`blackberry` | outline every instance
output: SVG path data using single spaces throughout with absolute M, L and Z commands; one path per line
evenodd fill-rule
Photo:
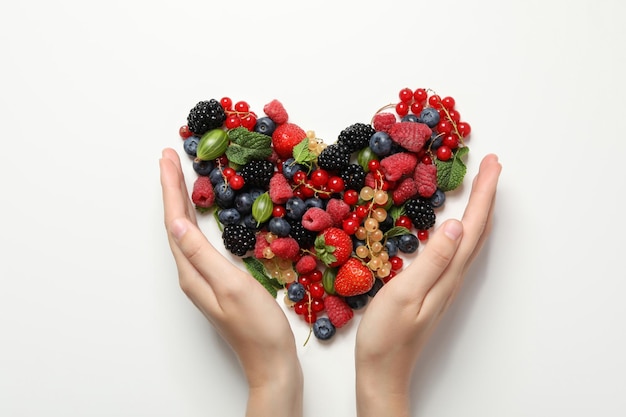
M 247 185 L 255 187 L 266 188 L 269 184 L 270 180 L 274 173 L 274 164 L 267 160 L 251 160 L 241 168 L 240 173 Z
M 255 233 L 241 224 L 229 224 L 224 227 L 222 235 L 224 246 L 225 248 L 235 255 L 241 257 L 254 248 L 256 240 Z
M 429 199 L 418 197 L 407 200 L 404 206 L 405 213 L 411 220 L 416 229 L 421 230 L 426 230 L 431 228 L 435 224 L 436 216 Z
M 291 227 L 290 230 L 289 235 L 297 241 L 301 249 L 305 249 L 310 248 L 314 244 L 316 236 L 315 232 L 308 230 L 303 226 L 300 220 L 294 220 L 287 218 L 288 221 Z
M 365 183 L 365 178 L 366 174 L 362 166 L 358 164 L 350 164 L 340 172 L 340 176 L 343 180 L 345 185 L 345 189 L 360 190 L 364 187 Z
M 347 148 L 336 143 L 327 146 L 319 155 L 317 161 L 318 166 L 328 171 L 340 171 L 349 165 L 350 161 L 351 153 Z
M 346 128 L 339 134 L 337 142 L 340 145 L 348 149 L 350 153 L 360 150 L 368 146 L 371 137 L 375 132 L 374 128 L 371 125 L 362 123 L 355 123 Z
M 198 102 L 195 107 L 190 110 L 187 120 L 188 129 L 196 135 L 200 136 L 210 130 L 221 127 L 226 119 L 226 114 L 221 104 L 216 99 L 209 99 L 211 100 Z

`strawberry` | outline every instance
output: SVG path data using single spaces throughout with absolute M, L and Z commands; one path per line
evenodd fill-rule
M 344 230 L 336 227 L 331 227 L 322 231 L 315 239 L 315 252 L 318 259 L 328 266 L 333 267 L 339 266 L 346 262 L 350 257 L 353 247 L 352 239 Z
M 277 126 L 272 135 L 272 143 L 275 150 L 279 157 L 286 159 L 292 157 L 294 147 L 306 138 L 306 133 L 302 128 L 295 124 L 291 123 L 284 123 Z
M 354 257 L 350 257 L 339 269 L 336 276 L 334 284 L 334 289 L 337 294 L 345 297 L 363 294 L 369 291 L 374 284 L 375 278 L 371 270 L 360 260 Z

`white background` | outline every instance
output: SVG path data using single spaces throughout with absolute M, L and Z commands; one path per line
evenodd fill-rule
M 248 101 L 255 110 L 276 97 L 285 104 L 292 120 L 332 142 L 340 130 L 355 122 L 367 122 L 380 106 L 395 101 L 400 87 L 426 87 L 455 98 L 462 117 L 473 125 L 467 171 L 473 176 L 483 155 L 497 152 L 503 165 L 492 239 L 468 276 L 463 290 L 420 359 L 412 387 L 413 416 L 623 416 L 626 412 L 625 318 L 624 225 L 620 195 L 624 190 L 625 3 L 618 0 L 311 2 L 122 1 L 92 2 L 64 0 L 5 2 L 0 7 L 0 137 L 0 416 L 243 416 L 247 394 L 244 378 L 234 355 L 181 292 L 163 228 L 158 163 L 162 147 L 183 148 L 177 131 L 196 101 L 225 96 Z M 299 349 L 305 375 L 305 416 L 355 417 L 352 350 L 358 316 L 329 346 L 314 341 Z M 468 194 L 469 177 L 464 188 L 450 197 L 441 218 L 460 216 Z M 308 329 L 288 311 L 299 346 L 304 342 Z M 202 225 L 218 247 L 220 240 L 208 219 Z

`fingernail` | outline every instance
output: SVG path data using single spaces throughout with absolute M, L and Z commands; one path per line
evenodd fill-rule
M 187 226 L 184 220 L 180 219 L 176 219 L 172 221 L 171 228 L 171 232 L 175 239 L 180 240 L 186 232 L 187 230 Z
M 462 232 L 462 224 L 458 221 L 450 221 L 445 224 L 443 232 L 447 236 L 452 240 L 457 240 L 460 236 Z

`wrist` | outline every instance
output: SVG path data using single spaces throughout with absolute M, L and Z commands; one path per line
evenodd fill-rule
M 356 376 L 356 391 L 357 413 L 358 417 L 377 417 L 381 416 L 392 417 L 409 417 L 409 381 L 402 377 L 395 377 L 388 372 L 383 371 L 379 372 L 369 370 L 361 371 L 357 369 Z

